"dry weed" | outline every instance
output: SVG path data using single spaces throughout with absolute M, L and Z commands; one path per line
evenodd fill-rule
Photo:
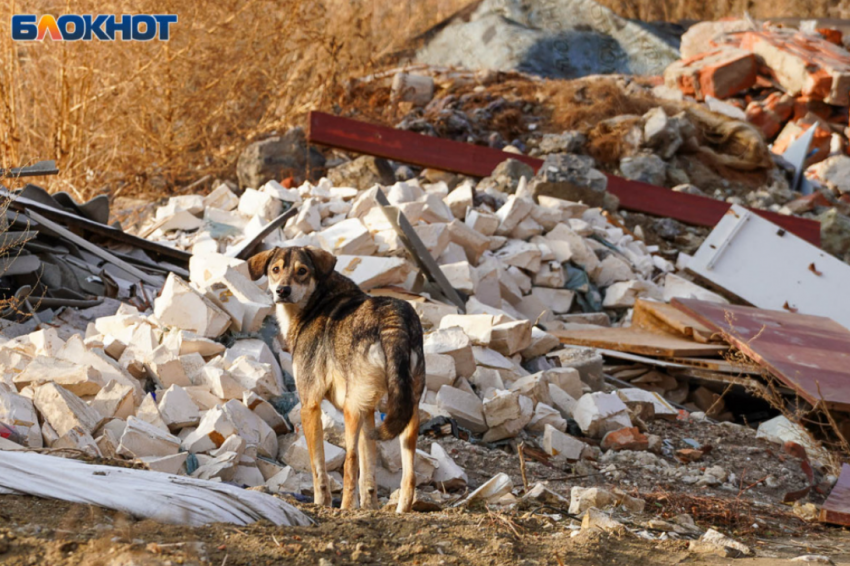
M 310 109 L 332 109 L 349 77 L 370 71 L 381 57 L 465 4 L 463 0 L 384 2 L 377 0 L 222 0 L 215 2 L 179 2 L 175 0 L 152 0 L 140 6 L 128 0 L 53 2 L 0 0 L 0 69 L 0 167 L 24 165 L 42 159 L 56 159 L 62 174 L 40 180 L 52 191 L 64 190 L 79 200 L 103 193 L 120 196 L 150 193 L 167 194 L 202 177 L 232 177 L 237 154 L 250 140 L 297 124 Z M 177 13 L 170 42 L 10 42 L 10 15 L 17 13 L 140 13 Z

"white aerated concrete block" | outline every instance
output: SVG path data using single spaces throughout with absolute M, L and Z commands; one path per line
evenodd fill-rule
M 180 447 L 180 441 L 177 437 L 135 417 L 130 417 L 127 421 L 127 425 L 121 438 L 117 454 L 131 458 L 151 456 L 168 456 L 178 454 Z
M 198 425 L 200 421 L 200 413 L 197 406 L 189 394 L 181 387 L 177 385 L 172 385 L 162 396 L 158 407 L 163 420 L 170 430 L 177 430 L 188 427 Z
M 585 443 L 549 425 L 544 426 L 543 447 L 544 451 L 553 456 L 561 456 L 570 461 L 576 461 L 580 459 L 583 451 L 587 446 Z
M 36 388 L 33 397 L 34 406 L 55 432 L 57 436 L 62 436 L 74 427 L 79 426 L 90 433 L 97 429 L 104 419 L 96 410 L 91 408 L 77 396 L 60 386 L 53 383 L 48 383 Z
M 171 326 L 190 331 L 208 338 L 214 338 L 219 336 L 230 326 L 230 317 L 210 301 L 198 293 L 172 272 L 170 273 L 159 297 L 155 300 L 154 313 L 161 325 Z
M 442 387 L 437 394 L 437 404 L 439 408 L 444 410 L 453 416 L 460 425 L 476 433 L 486 432 L 487 426 L 483 411 L 483 405 L 480 399 L 475 395 L 447 385 Z

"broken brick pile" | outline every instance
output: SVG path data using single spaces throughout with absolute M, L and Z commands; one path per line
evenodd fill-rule
M 273 305 L 262 281 L 251 281 L 245 261 L 226 256 L 290 204 L 300 208 L 287 224 L 268 236 L 262 245 L 316 245 L 338 256 L 336 269 L 368 291 L 409 299 L 425 326 L 427 388 L 420 405 L 422 423 L 447 417 L 486 443 L 527 435 L 551 456 L 567 462 L 599 458 L 600 450 L 657 449 L 661 440 L 642 433 L 642 419 L 675 419 L 679 412 L 658 392 L 636 388 L 606 393 L 601 356 L 588 349 L 565 347 L 544 329 L 573 329 L 591 325 L 627 324 L 628 313 L 638 297 L 669 301 L 674 296 L 724 300 L 676 274 L 675 266 L 606 218 L 601 209 L 543 194 L 562 182 L 592 200 L 605 201 L 603 178 L 585 158 L 554 154 L 537 177 L 510 160 L 478 185 L 458 178 L 428 182 L 425 176 L 385 185 L 380 173 L 390 165 L 373 158 L 360 158 L 331 170 L 327 179 L 290 189 L 275 180 L 237 196 L 225 183 L 206 196 L 173 196 L 140 231 L 149 238 L 192 251 L 188 282 L 172 272 L 150 310 L 143 312 L 123 303 L 113 314 L 94 316 L 83 331 L 47 327 L 3 341 L 0 351 L 0 422 L 13 426 L 16 435 L 3 446 L 66 448 L 100 456 L 132 459 L 156 470 L 304 494 L 312 493 L 308 458 L 297 406 L 284 417 L 273 405 L 293 387 L 291 358 L 275 332 Z M 452 285 L 466 295 L 466 312 L 419 291 L 422 277 L 376 199 L 377 190 L 403 212 Z M 466 474 L 437 442 L 429 452 L 419 451 L 416 462 L 418 484 L 458 490 L 467 486 Z M 323 404 L 328 465 L 340 489 L 344 419 L 336 408 Z M 389 493 L 400 483 L 400 456 L 397 440 L 381 443 L 378 484 Z M 584 308 L 610 313 L 585 316 Z M 570 419 L 580 428 L 567 433 Z

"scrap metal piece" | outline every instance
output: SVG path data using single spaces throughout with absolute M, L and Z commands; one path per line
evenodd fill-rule
M 28 210 L 27 214 L 30 218 L 46 228 L 58 234 L 72 243 L 109 262 L 144 282 L 156 286 L 163 284 L 161 278 L 152 276 L 147 274 L 115 256 L 104 249 L 80 237 L 38 213 L 32 210 Z
M 226 256 L 246 260 L 257 246 L 276 229 L 283 225 L 298 212 L 297 206 L 293 206 L 268 223 L 252 238 L 244 242 L 239 246 L 229 251 Z
M 44 160 L 28 166 L 6 169 L 0 169 L 0 175 L 7 177 L 25 177 L 36 176 L 57 175 L 59 171 L 54 160 Z
M 460 309 L 461 313 L 466 313 L 465 302 L 450 283 L 404 214 L 395 207 L 391 206 L 386 196 L 382 190 L 378 190 L 376 198 L 387 219 L 391 224 L 408 251 L 422 271 L 426 274 L 427 278 L 436 284 L 447 299 Z
M 813 189 L 812 185 L 805 181 L 803 174 L 805 167 L 805 163 L 809 153 L 809 148 L 815 132 L 817 128 L 813 125 L 788 146 L 782 156 L 788 163 L 794 167 L 794 176 L 790 188 L 793 192 L 799 190 L 802 194 L 807 195 L 812 193 Z

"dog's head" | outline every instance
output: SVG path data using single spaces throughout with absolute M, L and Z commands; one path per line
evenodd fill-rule
M 268 275 L 268 285 L 276 303 L 291 304 L 303 308 L 307 303 L 319 284 L 332 274 L 336 263 L 336 258 L 328 252 L 314 246 L 277 248 L 256 254 L 248 260 L 249 271 L 252 279 L 256 280 L 264 275 Z

